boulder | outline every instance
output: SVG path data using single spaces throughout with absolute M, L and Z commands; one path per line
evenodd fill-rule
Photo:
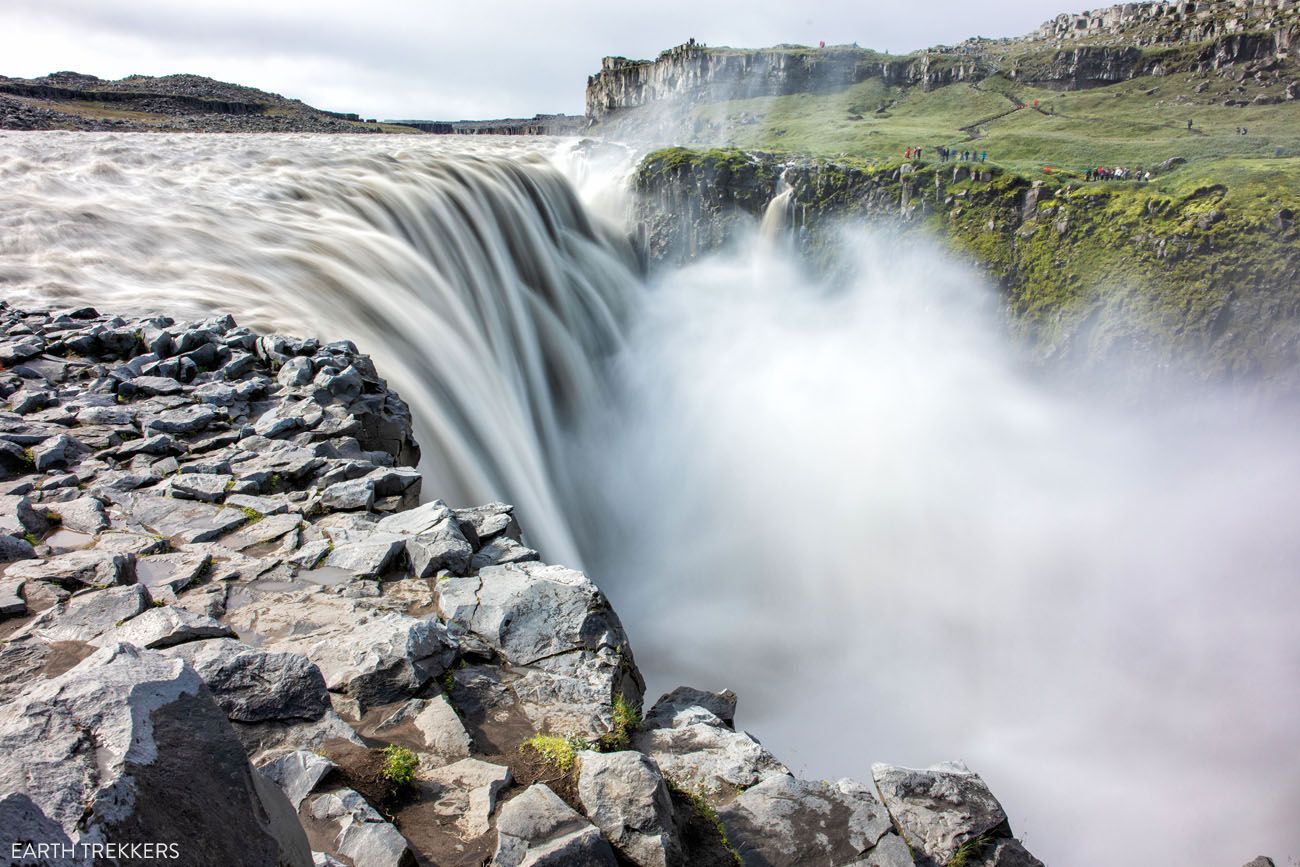
M 33 560 L 36 555 L 33 547 L 27 540 L 6 534 L 0 536 L 0 563 L 8 563 L 25 560 Z
M 218 638 L 179 645 L 166 651 L 167 655 L 185 659 L 206 683 L 219 704 L 231 720 L 240 723 L 320 719 L 331 707 L 323 676 L 317 666 L 301 655 L 255 648 L 231 638 Z
M 258 771 L 265 777 L 279 786 L 296 810 L 304 799 L 313 792 L 322 779 L 337 767 L 332 761 L 314 752 L 303 750 L 296 750 L 262 761 L 258 766 Z
M 586 814 L 623 858 L 640 867 L 673 867 L 684 863 L 673 814 L 673 803 L 666 783 L 654 761 L 635 751 L 604 753 L 585 751 L 579 754 L 578 795 Z
M 182 608 L 167 605 L 148 609 L 97 638 L 92 639 L 92 643 L 102 646 L 113 643 L 124 642 L 148 649 L 160 649 L 200 640 L 232 636 L 233 632 L 230 627 L 209 616 L 192 612 Z
M 732 730 L 719 716 L 702 706 L 690 705 L 673 710 L 661 702 L 653 707 L 633 740 L 635 748 L 653 758 L 664 774 L 685 787 L 709 795 L 718 795 L 754 786 L 769 777 L 789 776 L 789 770 L 749 734 Z
M 477 577 L 452 577 L 439 583 L 439 610 L 449 625 L 475 634 L 513 663 L 522 666 L 566 651 L 607 647 L 625 650 L 628 642 L 619 621 L 603 595 L 583 573 L 560 566 L 548 566 L 535 562 L 485 568 Z
M 63 554 L 44 560 L 26 560 L 7 567 L 6 577 L 57 584 L 70 588 L 80 586 L 103 587 L 131 583 L 134 579 L 135 558 L 131 555 L 99 550 L 81 550 Z
M 283 794 L 253 771 L 225 716 L 193 670 L 182 661 L 124 644 L 103 648 L 63 675 L 34 683 L 0 709 L 0 847 L 9 854 L 15 846 L 38 840 L 72 847 L 91 842 L 153 847 L 149 859 L 199 865 L 261 864 L 304 867 L 313 863 L 306 837 Z
M 492 863 L 494 867 L 616 867 L 617 863 L 613 851 L 594 826 L 569 806 L 544 784 L 536 783 L 504 805 L 497 822 L 498 844 Z
M 486 543 L 473 556 L 469 565 L 472 570 L 482 570 L 492 566 L 514 563 L 532 562 L 539 560 L 538 552 L 507 536 L 503 535 Z
M 105 512 L 103 502 L 94 497 L 82 497 L 68 501 L 57 503 L 57 509 L 63 528 L 70 530 L 91 535 L 96 535 L 109 527 L 109 521 Z
M 363 478 L 338 482 L 327 487 L 322 493 L 321 502 L 322 506 L 328 509 L 338 511 L 367 511 L 373 508 L 375 496 L 374 481 Z
M 916 769 L 877 763 L 872 768 L 874 781 L 881 798 L 899 831 L 916 852 L 940 864 L 947 864 L 963 845 L 982 836 L 998 838 L 1011 836 L 1007 816 L 982 779 L 961 763 L 941 763 L 926 769 Z
M 745 863 L 785 867 L 808 864 L 849 864 L 866 857 L 893 828 L 888 813 L 867 787 L 849 780 L 834 783 L 802 781 L 788 776 L 773 776 L 744 791 L 731 802 L 718 809 L 718 815 L 733 846 L 737 849 Z
M 170 485 L 173 496 L 182 499 L 211 503 L 220 502 L 224 497 L 229 486 L 233 484 L 233 476 L 228 474 L 201 472 L 179 474 L 170 480 Z
M 294 625 L 298 633 L 267 642 L 266 649 L 302 654 L 318 666 L 330 691 L 342 694 L 353 702 L 358 716 L 371 707 L 406 698 L 443 673 L 454 653 L 454 645 L 437 619 L 419 619 L 395 612 L 380 613 L 350 599 L 321 604 L 319 599 L 285 607 L 281 614 L 287 616 L 300 611 L 303 618 Z M 232 612 L 231 621 L 237 629 L 247 608 Z
M 84 591 L 44 611 L 23 629 L 47 641 L 76 641 L 91 642 L 98 636 L 109 632 L 145 611 L 151 605 L 146 589 L 137 584 L 100 590 Z
M 360 577 L 369 578 L 378 577 L 395 565 L 405 547 L 405 539 L 386 533 L 374 533 L 359 540 L 336 545 L 325 561 L 326 566 L 341 569 Z
M 28 612 L 26 601 L 22 593 L 25 582 L 14 579 L 0 579 L 0 619 L 22 616 Z

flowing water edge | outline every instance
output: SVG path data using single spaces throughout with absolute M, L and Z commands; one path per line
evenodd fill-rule
M 803 776 L 869 778 L 870 759 L 915 764 L 960 757 L 986 777 L 1029 847 L 1051 865 L 1239 862 L 1257 850 L 1299 855 L 1300 759 L 1294 724 L 1300 705 L 1300 641 L 1296 629 L 1300 463 L 1289 418 L 1198 386 L 1175 400 L 1122 409 L 1090 389 L 1064 388 L 1027 367 L 1002 328 L 996 296 L 976 274 L 924 245 L 903 246 L 864 227 L 846 227 L 843 243 L 858 267 L 848 285 L 824 286 L 781 249 L 778 218 L 744 247 L 644 280 L 621 223 L 630 155 L 596 162 L 574 141 L 493 138 L 373 139 L 315 136 L 0 134 L 0 286 L 10 303 L 56 303 L 188 315 L 220 310 L 255 328 L 354 340 L 413 409 L 428 493 L 461 506 L 499 498 L 513 503 L 547 561 L 586 566 L 622 613 L 653 694 L 681 683 L 741 693 L 741 721 Z

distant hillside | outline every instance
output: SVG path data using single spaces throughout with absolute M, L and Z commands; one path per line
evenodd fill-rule
M 1019 170 L 1037 171 L 1046 165 L 1150 164 L 1177 155 L 1273 156 L 1299 152 L 1300 124 L 1300 7 L 1292 0 L 1214 0 L 1210 2 L 1142 3 L 1054 18 L 1030 35 L 1014 39 L 975 39 L 905 55 L 889 55 L 854 46 L 733 49 L 686 43 L 647 61 L 608 57 L 586 85 L 587 115 L 595 130 L 606 135 L 675 144 L 751 147 L 831 156 L 894 157 L 908 147 L 969 146 Z
M 0 76 L 0 129 L 39 130 L 51 129 L 204 132 L 303 132 L 342 133 L 414 132 L 407 129 L 362 120 L 358 115 L 326 112 L 296 100 L 248 87 L 194 75 L 180 74 L 157 77 L 134 75 L 113 82 L 77 72 L 60 72 L 36 79 L 19 79 Z

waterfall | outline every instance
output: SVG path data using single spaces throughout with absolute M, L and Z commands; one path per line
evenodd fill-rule
M 786 231 L 790 228 L 791 203 L 794 191 L 783 179 L 777 193 L 769 202 L 765 209 L 760 224 L 760 232 L 762 236 L 771 240 L 776 240 Z
M 1300 759 L 1293 722 L 1300 707 L 1299 584 L 1300 463 L 1290 423 L 1198 386 L 1182 401 L 1121 411 L 1089 391 L 1067 391 L 1024 365 L 1006 336 L 996 293 L 937 248 L 849 226 L 841 245 L 849 272 L 832 287 L 809 275 L 783 246 L 763 238 L 644 282 L 621 230 L 594 215 L 622 210 L 606 179 L 628 164 L 624 153 L 601 170 L 571 143 L 480 137 L 197 136 L 0 133 L 0 287 L 9 303 L 75 304 L 188 316 L 223 311 L 256 328 L 355 341 L 413 408 L 428 493 L 459 503 L 514 501 L 529 540 L 550 562 L 583 563 L 615 602 L 653 693 L 683 683 L 740 693 L 740 721 L 804 778 L 870 777 L 869 763 L 965 759 L 988 779 L 1031 849 L 1055 866 L 1242 863 L 1260 851 L 1299 852 Z M 789 227 L 789 189 L 770 202 L 761 232 Z
M 0 135 L 0 282 L 8 299 L 95 303 L 111 310 L 196 314 L 233 311 L 244 325 L 357 342 L 411 406 L 422 451 L 425 490 L 459 505 L 502 499 L 515 503 L 532 542 L 556 562 L 581 563 L 573 528 L 582 522 L 568 505 L 581 500 L 567 471 L 574 424 L 608 403 L 597 360 L 616 351 L 639 285 L 633 251 L 617 232 L 589 216 L 565 178 L 544 158 L 545 149 L 511 142 L 435 149 L 424 139 L 384 151 L 344 137 L 29 135 Z

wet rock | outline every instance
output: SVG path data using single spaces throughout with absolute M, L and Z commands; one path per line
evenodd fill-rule
M 996 838 L 1011 836 L 1006 814 L 980 777 L 960 763 L 944 763 L 925 769 L 915 769 L 883 764 L 872 765 L 873 777 L 883 802 L 901 833 L 916 851 L 940 864 L 947 864 L 963 845 L 983 835 Z
M 127 645 L 103 648 L 60 677 L 34 683 L 0 709 L 0 792 L 0 844 L 7 853 L 16 842 L 43 841 L 73 845 L 90 841 L 154 845 L 176 840 L 181 858 L 201 845 L 204 863 L 255 863 L 302 867 L 312 863 L 306 837 L 282 793 L 272 785 L 260 784 L 229 724 L 195 673 L 185 663 Z
M 652 760 L 635 751 L 600 753 L 584 751 L 579 756 L 578 794 L 587 815 L 605 837 L 624 858 L 639 867 L 670 867 L 684 863 L 673 816 L 672 800 L 662 774 Z
M 231 638 L 218 638 L 212 640 L 196 641 L 169 649 L 166 654 L 186 659 L 209 687 L 218 703 L 232 721 L 244 723 L 297 720 L 318 720 L 331 709 L 324 679 L 318 668 L 305 657 L 294 653 L 276 652 L 255 648 Z
M 610 846 L 591 823 L 566 804 L 547 786 L 538 782 L 503 806 L 497 824 L 498 844 L 493 861 L 494 867 L 616 867 L 617 862 Z
M 174 600 L 176 594 L 197 581 L 211 569 L 212 558 L 209 553 L 201 551 L 193 552 L 187 551 L 145 557 L 136 561 L 136 573 L 138 582 L 149 588 L 152 596 L 167 600 Z M 110 542 L 110 548 L 115 545 L 126 548 L 158 541 L 151 537 L 128 534 L 111 534 L 123 536 L 131 536 L 133 540 Z M 103 538 L 97 549 L 104 549 Z

